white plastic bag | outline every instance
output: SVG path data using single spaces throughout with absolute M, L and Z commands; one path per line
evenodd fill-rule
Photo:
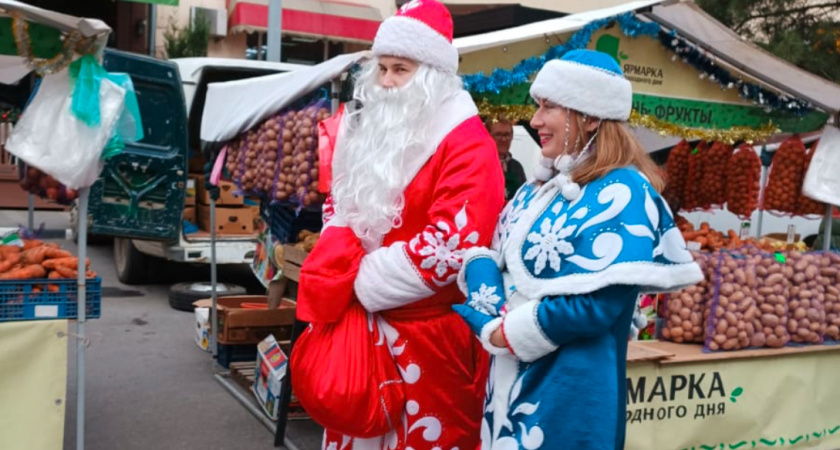
M 102 80 L 100 90 L 100 126 L 90 127 L 72 113 L 71 108 L 73 86 L 66 69 L 55 74 L 46 76 L 31 103 L 25 110 L 6 143 L 6 149 L 27 163 L 38 168 L 69 188 L 74 189 L 91 186 L 97 179 L 103 167 L 100 157 L 104 148 L 113 134 L 115 127 L 124 107 L 125 90 L 107 79 Z
M 833 205 L 840 205 L 840 156 L 840 129 L 833 126 L 827 125 L 819 142 L 814 154 L 803 184 L 803 194 L 810 198 Z

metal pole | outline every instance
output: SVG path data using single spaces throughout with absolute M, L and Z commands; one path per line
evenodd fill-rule
M 216 245 L 216 201 L 211 195 L 210 200 L 210 221 L 211 265 L 211 297 L 212 301 L 211 318 L 211 330 L 210 345 L 212 349 L 212 354 L 214 359 L 218 357 L 217 340 L 217 320 L 218 316 L 217 305 L 218 296 L 217 295 L 217 268 Z
M 35 198 L 34 194 L 29 193 L 28 198 L 28 228 L 30 232 L 34 231 L 34 220 Z
M 263 42 L 263 33 L 258 31 L 257 34 L 257 60 L 263 60 L 263 54 L 262 50 Z
M 77 302 L 77 337 L 77 414 L 76 418 L 77 424 L 77 439 L 76 450 L 84 450 L 85 410 L 85 350 L 86 342 L 85 335 L 86 309 L 87 304 L 86 297 L 86 256 L 87 238 L 88 206 L 90 187 L 80 188 L 78 218 L 78 245 Z
M 827 203 L 826 212 L 826 221 L 824 231 L 823 251 L 829 251 L 831 246 L 833 214 L 833 205 Z
M 323 41 L 323 61 L 327 61 L 329 58 L 329 42 L 326 38 Z
M 282 32 L 282 0 L 269 0 L 268 16 L 267 47 L 267 61 L 281 62 Z
M 759 197 L 761 199 L 763 199 L 765 189 L 768 175 L 768 168 L 762 164 L 761 169 L 761 175 Z M 764 211 L 762 208 L 759 212 L 756 234 L 756 238 L 761 238 L 763 231 L 763 225 Z M 766 146 L 763 148 L 766 149 Z
M 149 50 L 152 57 L 156 57 L 156 41 L 157 19 L 157 5 L 153 3 L 150 5 L 149 32 Z
M 333 79 L 331 83 L 331 113 L 334 114 L 337 112 L 340 105 L 340 101 L 339 96 L 341 87 L 340 82 L 340 78 L 336 77 L 338 78 Z

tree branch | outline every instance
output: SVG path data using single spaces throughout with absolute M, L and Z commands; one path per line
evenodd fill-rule
M 748 23 L 756 19 L 767 18 L 791 14 L 807 12 L 814 9 L 829 8 L 840 8 L 840 1 L 831 2 L 820 4 L 808 5 L 796 8 L 778 10 L 752 15 L 743 20 L 733 28 L 735 32 L 740 32 L 743 27 Z

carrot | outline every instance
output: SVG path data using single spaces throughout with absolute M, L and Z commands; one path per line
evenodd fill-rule
M 59 274 L 61 278 L 70 279 L 76 279 L 78 274 L 76 270 L 68 267 L 62 266 L 56 266 L 55 271 Z
M 14 267 L 20 262 L 21 258 L 20 254 L 10 254 L 4 259 L 0 261 L 0 274 L 10 271 Z
M 59 292 L 60 290 L 60 286 L 54 284 L 51 284 L 47 285 L 47 291 L 50 292 Z M 51 271 L 48 276 L 47 278 L 50 279 L 61 279 L 61 278 L 60 274 L 54 271 Z
M 5 256 L 7 256 L 11 254 L 19 254 L 22 250 L 20 247 L 11 245 L 0 245 L 0 259 Z
M 85 275 L 87 279 L 90 279 L 95 278 L 99 275 L 94 271 L 90 270 L 87 270 Z
M 41 265 L 34 264 L 14 269 L 0 275 L 0 279 L 8 280 L 9 279 L 29 279 L 42 278 L 46 276 L 46 271 Z
M 64 257 L 62 258 L 48 259 L 44 261 L 42 265 L 47 269 L 51 270 L 55 270 L 56 266 L 62 266 L 70 268 L 77 269 L 79 261 L 77 257 Z M 90 263 L 90 260 L 86 258 L 86 267 L 89 267 Z
M 62 249 L 49 246 L 41 246 L 25 251 L 23 253 L 24 261 L 30 264 L 41 264 L 46 259 L 51 259 L 72 257 L 71 253 Z

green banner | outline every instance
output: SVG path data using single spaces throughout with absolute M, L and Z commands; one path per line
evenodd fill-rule
M 178 6 L 179 0 L 121 0 L 123 1 L 143 3 L 154 4 L 169 6 Z
M 766 124 L 770 121 L 784 132 L 803 133 L 820 129 L 829 118 L 826 114 L 814 110 L 801 117 L 779 110 L 768 110 L 758 106 L 719 103 L 637 94 L 633 94 L 633 108 L 641 114 L 652 115 L 657 118 L 675 124 L 694 128 L 719 129 L 725 129 L 740 126 L 756 128 Z

